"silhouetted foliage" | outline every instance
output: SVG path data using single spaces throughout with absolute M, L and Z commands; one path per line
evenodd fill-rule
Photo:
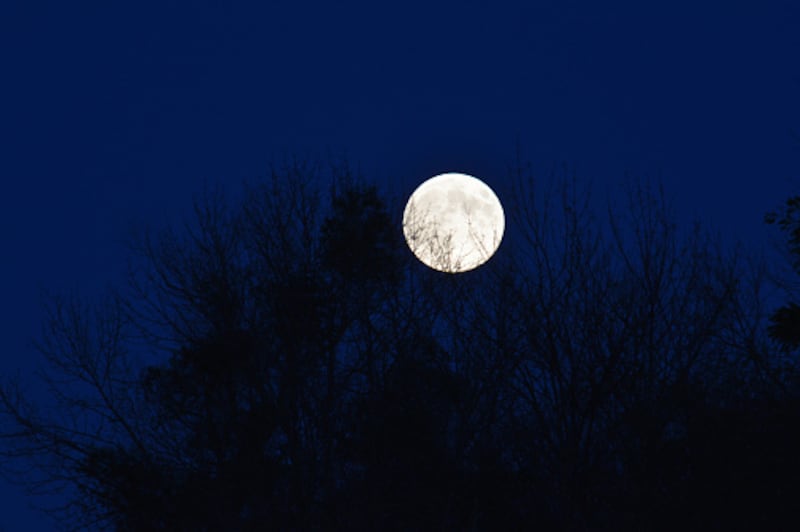
M 795 275 L 800 274 L 800 196 L 795 196 L 788 199 L 785 204 L 780 210 L 767 213 L 764 220 L 769 224 L 775 224 L 785 236 L 788 261 Z M 800 307 L 796 302 L 791 301 L 775 311 L 770 318 L 771 323 L 769 329 L 770 334 L 785 346 L 792 348 L 800 347 Z
M 795 303 L 791 302 L 776 310 L 770 318 L 771 323 L 768 330 L 772 336 L 788 346 L 795 348 L 800 346 L 800 306 Z
M 347 189 L 334 193 L 332 204 L 332 214 L 324 220 L 321 228 L 322 262 L 323 267 L 341 276 L 345 281 L 361 284 L 369 284 L 376 280 L 387 282 L 398 282 L 402 274 L 403 258 L 401 251 L 400 233 L 390 217 L 383 200 L 379 197 L 377 188 L 373 186 L 356 185 L 351 183 Z
M 629 186 L 627 207 L 610 206 L 606 224 L 591 211 L 590 196 L 573 181 L 557 178 L 549 189 L 520 170 L 512 176 L 517 188 L 505 206 L 513 232 L 489 264 L 457 276 L 431 271 L 412 259 L 401 238 L 399 219 L 376 188 L 345 175 L 334 181 L 329 196 L 317 166 L 295 163 L 248 187 L 243 203 L 233 206 L 218 192 L 201 198 L 187 231 L 142 235 L 134 249 L 145 261 L 131 272 L 130 286 L 96 311 L 72 299 L 53 298 L 40 347 L 51 367 L 45 378 L 55 402 L 48 411 L 30 403 L 15 381 L 0 388 L 7 459 L 29 458 L 37 473 L 22 480 L 74 491 L 73 503 L 59 517 L 75 529 L 97 527 L 118 530 L 502 530 L 529 529 L 594 530 L 774 527 L 791 514 L 800 464 L 793 451 L 798 443 L 796 400 L 784 392 L 791 383 L 780 348 L 768 338 L 761 286 L 762 274 L 696 227 L 684 232 L 675 224 L 663 194 L 641 185 Z

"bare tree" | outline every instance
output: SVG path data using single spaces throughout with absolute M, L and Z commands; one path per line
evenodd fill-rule
M 58 517 L 72 529 L 188 530 L 444 528 L 457 529 L 519 528 L 534 523 L 571 528 L 649 528 L 655 515 L 679 514 L 692 478 L 710 478 L 690 455 L 702 454 L 712 435 L 696 430 L 704 416 L 756 395 L 767 397 L 782 377 L 775 344 L 766 336 L 762 286 L 765 273 L 696 227 L 680 230 L 662 192 L 634 183 L 628 189 L 628 205 L 610 205 L 606 217 L 593 212 L 590 194 L 573 179 L 554 179 L 548 187 L 520 169 L 513 176 L 517 189 L 506 205 L 511 231 L 494 258 L 474 271 L 451 276 L 422 266 L 403 246 L 397 204 L 389 208 L 377 190 L 340 166 L 326 182 L 321 167 L 296 162 L 274 171 L 262 182 L 248 186 L 242 203 L 231 203 L 215 190 L 198 200 L 194 219 L 184 230 L 142 234 L 133 248 L 139 258 L 126 288 L 95 309 L 72 298 L 53 298 L 39 347 L 50 365 L 44 377 L 53 404 L 30 403 L 18 381 L 0 386 L 5 466 L 26 458 L 33 467 L 20 478 L 36 488 L 71 489 L 74 496 Z
M 697 226 L 685 233 L 679 230 L 663 192 L 634 182 L 628 188 L 628 205 L 610 205 L 605 223 L 591 210 L 590 195 L 574 180 L 555 180 L 550 190 L 533 184 L 529 174 L 519 173 L 514 203 L 508 209 L 522 238 L 511 261 L 466 304 L 470 311 L 458 310 L 451 322 L 458 325 L 459 357 L 471 361 L 470 374 L 481 383 L 484 445 L 504 446 L 504 468 L 535 472 L 547 487 L 541 497 L 556 504 L 559 514 L 572 516 L 575 528 L 601 527 L 598 516 L 615 495 L 641 493 L 642 519 L 647 519 L 648 507 L 659 498 L 646 493 L 645 486 L 628 484 L 642 475 L 653 448 L 684 445 L 690 420 L 703 406 L 733 400 L 739 391 L 762 394 L 774 381 L 777 359 L 774 345 L 766 339 L 762 288 L 767 274 L 742 259 L 735 251 L 729 252 Z M 652 471 L 647 481 L 667 485 L 688 471 Z

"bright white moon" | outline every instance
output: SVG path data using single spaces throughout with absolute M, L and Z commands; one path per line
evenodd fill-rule
M 452 273 L 464 272 L 478 267 L 488 261 L 498 248 L 504 233 L 505 219 L 501 203 L 490 187 L 477 178 L 462 173 L 444 173 L 426 180 L 411 195 L 405 208 L 403 218 L 403 231 L 410 249 L 419 260 L 435 270 Z

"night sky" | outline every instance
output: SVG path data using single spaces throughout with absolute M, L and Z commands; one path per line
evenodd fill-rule
M 41 323 L 40 292 L 75 290 L 92 298 L 123 277 L 127 256 L 124 244 L 130 228 L 140 223 L 156 227 L 182 218 L 205 183 L 223 182 L 233 193 L 242 182 L 264 176 L 270 163 L 295 155 L 321 158 L 346 156 L 365 176 L 395 194 L 408 195 L 423 179 L 444 171 L 464 171 L 482 178 L 502 195 L 519 146 L 523 158 L 542 174 L 565 163 L 602 195 L 620 185 L 626 174 L 664 182 L 683 223 L 698 217 L 729 240 L 740 239 L 754 250 L 768 244 L 763 215 L 798 190 L 800 165 L 800 1 L 591 2 L 570 1 L 350 2 L 158 2 L 150 9 L 137 2 L 60 2 L 52 4 L 13 1 L 0 3 L 0 223 L 2 303 L 0 375 L 32 372 L 39 360 L 30 345 Z M 52 525 L 27 507 L 33 501 L 5 481 L 0 484 L 0 529 L 48 530 Z

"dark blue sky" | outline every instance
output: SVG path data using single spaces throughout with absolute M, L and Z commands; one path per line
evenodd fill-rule
M 425 178 L 445 170 L 468 170 L 502 192 L 518 140 L 525 158 L 541 173 L 565 161 L 600 191 L 616 186 L 628 171 L 637 176 L 661 176 L 685 223 L 697 215 L 724 235 L 757 246 L 764 238 L 763 214 L 795 191 L 800 180 L 800 142 L 789 133 L 800 128 L 800 7 L 798 1 L 587 2 L 572 1 L 348 2 L 159 2 L 149 9 L 140 2 L 61 2 L 51 6 L 14 0 L 0 4 L 0 179 L 0 221 L 3 351 L 0 374 L 31 371 L 38 359 L 27 343 L 41 321 L 39 289 L 58 291 L 75 288 L 91 296 L 118 279 L 126 263 L 123 242 L 130 223 L 161 224 L 181 217 L 205 180 L 238 183 L 264 175 L 269 162 L 291 154 L 318 156 L 345 153 L 367 176 L 404 195 Z M 29 501 L 18 489 L 0 483 L 0 526 L 12 530 L 49 529 L 48 523 L 25 508 Z

